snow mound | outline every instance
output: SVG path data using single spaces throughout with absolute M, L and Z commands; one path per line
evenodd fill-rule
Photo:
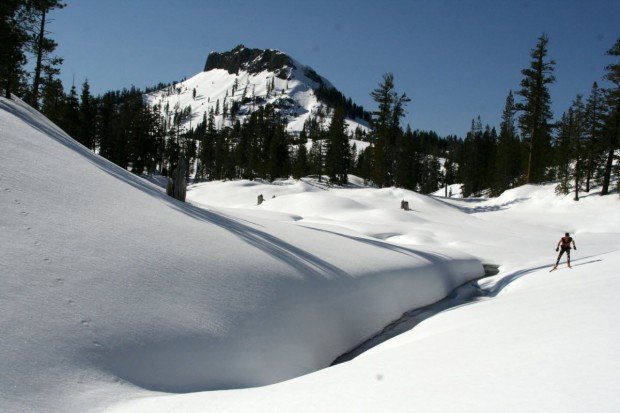
M 0 223 L 3 235 L 0 239 L 0 332 L 0 402 L 3 411 L 96 411 L 119 401 L 166 392 L 226 389 L 270 384 L 321 369 L 410 308 L 429 304 L 446 296 L 455 287 L 483 274 L 481 263 L 470 255 L 439 247 L 401 247 L 348 231 L 333 231 L 333 227 L 317 225 L 311 228 L 235 209 L 203 209 L 171 200 L 157 187 L 88 151 L 34 110 L 21 103 L 0 99 Z M 303 182 L 279 185 L 282 191 L 325 192 Z M 367 210 L 354 201 L 343 201 L 341 210 Z M 234 184 L 246 189 L 252 203 L 257 183 Z M 279 196 L 264 203 L 279 204 Z

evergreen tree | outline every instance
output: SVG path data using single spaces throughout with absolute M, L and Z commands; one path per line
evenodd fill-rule
M 481 190 L 482 189 L 481 164 L 481 154 L 479 150 L 481 146 L 483 130 L 480 115 L 476 119 L 472 120 L 470 129 L 464 141 L 462 155 L 460 161 L 460 179 L 463 184 L 463 196 L 467 197 Z
M 456 166 L 450 157 L 447 157 L 444 163 L 444 179 L 443 181 L 445 189 L 445 193 L 444 196 L 447 197 L 449 196 L 448 187 L 454 183 L 456 174 Z
M 581 95 L 577 95 L 571 106 L 572 122 L 570 130 L 571 151 L 573 155 L 574 168 L 573 173 L 575 195 L 574 196 L 575 201 L 579 201 L 579 193 L 583 172 L 581 163 L 583 141 L 585 133 L 585 109 Z
M 317 175 L 319 181 L 321 181 L 323 172 L 324 162 L 324 153 L 323 140 L 317 137 L 317 139 L 313 140 L 311 146 L 310 151 L 308 156 L 310 168 L 312 173 Z
M 272 106 L 268 105 L 267 119 L 269 123 L 269 127 L 270 131 L 268 164 L 269 178 L 272 181 L 279 177 L 288 177 L 289 173 L 289 148 L 288 135 L 285 130 L 285 125 L 283 121 Z
M 23 67 L 26 63 L 26 48 L 29 37 L 28 34 L 28 26 L 30 17 L 28 11 L 28 2 L 24 0 L 3 0 L 0 4 L 0 85 L 4 90 L 4 94 L 7 99 L 11 99 L 11 93 L 16 93 L 25 73 Z
M 495 196 L 512 187 L 518 178 L 521 164 L 520 156 L 520 145 L 515 124 L 515 119 L 516 109 L 512 91 L 507 96 L 500 126 L 500 132 L 498 140 L 496 164 L 495 165 L 495 176 L 494 183 L 492 187 L 492 194 Z
M 399 135 L 402 131 L 400 128 L 400 119 L 405 115 L 405 104 L 411 100 L 404 94 L 399 96 L 394 89 L 394 79 L 392 73 L 388 73 L 384 75 L 379 87 L 371 92 L 371 96 L 377 104 L 378 108 L 373 114 L 374 154 L 374 168 L 373 179 L 378 186 L 391 186 L 394 182 L 394 147 Z
M 80 112 L 80 132 L 77 138 L 77 140 L 85 146 L 91 149 L 95 149 L 95 127 L 96 109 L 93 96 L 91 95 L 88 80 L 85 80 L 82 86 L 81 99 L 79 110 Z
M 421 166 L 420 183 L 420 192 L 425 193 L 431 193 L 437 190 L 441 181 L 440 164 L 438 158 L 434 152 L 430 154 L 424 155 Z
M 606 102 L 608 109 L 605 119 L 605 133 L 604 148 L 607 153 L 605 165 L 601 195 L 605 195 L 609 193 L 610 180 L 614 157 L 614 153 L 620 142 L 620 63 L 616 62 L 606 66 L 607 71 L 605 78 L 612 83 L 612 86 L 605 91 Z M 620 56 L 620 37 L 611 49 L 606 53 L 610 56 L 616 57 Z
M 307 137 L 305 129 L 302 129 L 298 140 L 298 144 L 295 156 L 292 173 L 294 179 L 299 179 L 309 174 L 310 170 L 308 158 L 307 141 Z
M 324 171 L 325 159 L 325 147 L 324 142 L 325 134 L 323 130 L 323 113 L 318 111 L 304 123 L 304 127 L 303 129 L 307 136 L 312 142 L 308 157 L 310 172 L 317 175 L 319 181 L 322 181 L 322 176 Z
M 594 82 L 589 96 L 587 102 L 585 112 L 585 140 L 584 144 L 585 148 L 585 192 L 589 192 L 592 178 L 601 161 L 600 156 L 603 143 L 604 120 L 603 118 L 605 106 L 604 97 L 596 82 Z
M 368 147 L 361 151 L 357 157 L 354 168 L 354 174 L 363 178 L 365 183 L 370 179 L 371 179 L 373 168 L 372 160 L 374 159 L 373 148 L 372 146 L 368 146 Z
M 72 85 L 70 92 L 67 96 L 63 108 L 59 126 L 70 136 L 78 141 L 80 134 L 80 107 L 75 85 Z
M 570 108 L 568 112 L 563 114 L 558 126 L 558 135 L 555 142 L 555 161 L 557 168 L 557 176 L 558 184 L 555 189 L 556 194 L 561 195 L 565 195 L 569 193 L 571 188 L 570 179 L 572 174 L 571 171 L 571 160 L 572 156 L 571 145 L 571 131 L 573 123 L 573 115 Z
M 308 175 L 309 171 L 308 152 L 305 143 L 300 143 L 297 149 L 293 171 L 293 176 L 296 180 Z
M 517 109 L 521 111 L 519 118 L 519 124 L 523 138 L 528 146 L 527 163 L 525 177 L 525 183 L 541 183 L 544 179 L 545 168 L 548 164 L 548 159 L 550 152 L 551 126 L 550 122 L 552 118 L 551 101 L 548 86 L 556 80 L 553 74 L 554 60 L 546 60 L 547 52 L 548 37 L 543 34 L 538 40 L 536 47 L 530 53 L 532 60 L 529 67 L 521 71 L 524 77 L 521 82 L 521 88 L 517 93 L 522 97 L 523 101 L 517 105 Z
M 331 182 L 342 185 L 348 183 L 348 176 L 350 161 L 350 152 L 349 139 L 347 133 L 347 127 L 345 121 L 345 115 L 344 108 L 340 106 L 335 109 L 327 135 L 326 162 L 326 170 Z
M 400 133 L 397 139 L 394 150 L 395 156 L 394 185 L 400 187 L 415 190 L 418 182 L 418 173 L 420 169 L 417 163 L 419 157 L 415 145 L 415 138 L 414 134 L 408 125 L 405 133 Z
M 42 96 L 42 104 L 41 109 L 42 113 L 54 123 L 59 124 L 64 106 L 64 89 L 61 80 L 52 76 L 49 73 L 43 83 Z
M 34 77 L 31 92 L 28 101 L 34 108 L 38 109 L 39 105 L 39 91 L 43 74 L 55 76 L 60 72 L 57 66 L 62 63 L 62 59 L 56 56 L 51 56 L 57 46 L 56 42 L 47 36 L 46 26 L 47 16 L 49 12 L 55 9 L 61 9 L 66 6 L 58 0 L 29 0 L 33 13 L 35 30 L 30 37 L 31 49 L 36 58 L 34 70 Z
M 496 166 L 497 144 L 498 139 L 496 129 L 491 127 L 487 124 L 485 127 L 483 132 L 479 150 L 482 164 L 480 166 L 481 171 L 480 173 L 481 189 L 491 190 L 494 183 L 494 175 Z
M 212 107 L 209 111 L 208 117 L 206 120 L 206 126 L 201 143 L 200 161 L 203 168 L 203 177 L 208 180 L 214 180 L 215 164 L 215 143 L 217 139 L 217 132 L 215 126 L 215 114 Z

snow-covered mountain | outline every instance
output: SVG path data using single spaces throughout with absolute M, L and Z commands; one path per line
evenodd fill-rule
M 237 119 L 241 120 L 260 107 L 269 103 L 275 106 L 287 120 L 287 130 L 294 132 L 301 131 L 306 120 L 310 117 L 321 112 L 325 114 L 325 126 L 329 125 L 330 109 L 337 100 L 347 105 L 348 115 L 347 122 L 350 134 L 358 128 L 363 131 L 368 131 L 368 125 L 362 108 L 345 99 L 343 95 L 326 79 L 315 72 L 311 67 L 304 65 L 281 51 L 270 49 L 253 49 L 240 45 L 230 51 L 221 53 L 211 52 L 208 57 L 203 71 L 186 80 L 146 95 L 149 104 L 158 106 L 162 114 L 172 119 L 176 111 L 189 111 L 192 117 L 183 124 L 187 128 L 195 125 L 212 109 L 216 115 L 216 125 L 220 127 L 230 124 L 230 116 L 224 117 L 225 105 L 227 115 L 233 110 Z

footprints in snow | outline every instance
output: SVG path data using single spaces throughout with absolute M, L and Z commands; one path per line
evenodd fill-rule
M 26 211 L 21 200 L 16 198 L 13 202 L 16 208 L 19 217 L 23 220 L 28 220 L 31 216 L 30 212 Z M 94 329 L 92 319 L 88 317 L 80 317 L 79 322 L 82 327 L 88 329 L 89 333 L 87 334 L 94 334 Z M 23 222 L 21 227 L 30 237 L 34 236 L 31 222 L 26 221 Z M 66 299 L 64 302 L 67 307 L 71 308 L 74 313 L 77 308 L 77 303 L 72 299 Z M 52 286 L 62 286 L 66 281 L 60 277 L 55 277 L 52 282 Z M 93 337 L 92 342 L 92 346 L 99 349 L 104 347 L 102 343 Z M 38 249 L 42 247 L 42 240 L 34 239 L 31 244 Z M 52 263 L 52 259 L 48 256 L 43 256 L 42 261 L 46 264 Z M 7 187 L 3 188 L 5 193 L 10 193 L 11 189 Z

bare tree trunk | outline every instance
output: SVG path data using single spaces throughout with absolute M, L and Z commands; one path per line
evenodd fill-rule
M 45 26 L 47 9 L 43 9 L 41 12 L 41 20 L 39 34 L 37 40 L 36 52 L 37 56 L 32 91 L 32 99 L 31 104 L 33 108 L 38 109 L 38 99 L 39 89 L 41 78 L 42 63 L 43 53 L 43 43 L 45 32 Z
M 585 192 L 589 193 L 590 189 L 590 182 L 592 174 L 592 164 L 593 160 L 592 159 L 592 154 L 590 150 L 588 157 L 586 175 L 586 183 Z
M 530 183 L 531 175 L 532 158 L 533 144 L 533 137 L 532 137 L 529 144 L 529 150 L 527 167 L 526 176 L 526 182 L 524 183 L 528 184 Z
M 620 108 L 616 107 L 616 120 L 615 131 L 612 130 L 612 136 L 610 137 L 608 157 L 607 158 L 604 175 L 603 184 L 601 192 L 601 195 L 607 195 L 609 192 L 609 187 L 614 155 L 617 143 L 618 135 L 620 132 Z
M 186 189 L 187 185 L 186 176 L 187 163 L 185 157 L 182 155 L 179 160 L 179 164 L 172 174 L 172 178 L 168 182 L 167 186 L 166 191 L 168 195 L 185 203 L 186 193 Z
M 611 172 L 613 162 L 614 152 L 614 148 L 615 147 L 611 146 L 608 153 L 602 186 L 601 195 L 607 195 L 609 192 L 609 188 Z
M 580 174 L 579 170 L 580 162 L 578 157 L 576 162 L 575 169 L 575 173 L 574 177 L 575 183 L 575 194 L 574 199 L 575 201 L 579 201 L 579 172 Z

